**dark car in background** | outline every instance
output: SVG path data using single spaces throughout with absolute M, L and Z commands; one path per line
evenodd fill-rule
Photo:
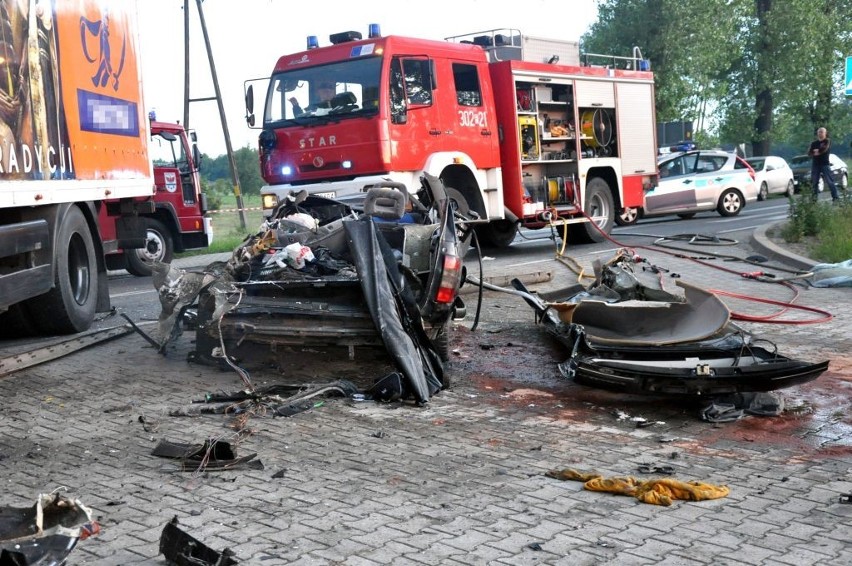
M 794 187 L 796 192 L 800 192 L 803 184 L 810 186 L 811 178 L 811 173 L 812 157 L 808 155 L 801 155 L 795 157 L 790 160 L 789 164 L 793 172 Z M 834 153 L 829 155 L 830 166 L 835 183 L 840 190 L 846 190 L 848 186 L 848 167 L 846 163 Z M 820 180 L 818 191 L 821 192 L 825 189 L 824 185 L 824 181 Z

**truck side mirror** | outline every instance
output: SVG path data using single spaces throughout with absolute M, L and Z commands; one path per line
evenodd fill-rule
M 248 85 L 245 95 L 246 116 L 246 120 L 249 126 L 249 127 L 253 127 L 255 123 L 255 117 L 253 111 L 254 102 L 253 98 L 253 85 Z
M 197 146 L 198 145 L 193 144 L 192 149 L 192 156 L 194 165 L 196 169 L 199 169 L 202 161 L 201 154 Z

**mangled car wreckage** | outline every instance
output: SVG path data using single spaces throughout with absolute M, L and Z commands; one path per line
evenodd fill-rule
M 448 355 L 448 332 L 452 317 L 464 313 L 458 290 L 464 279 L 462 259 L 469 231 L 458 221 L 440 180 L 427 175 L 416 194 L 408 194 L 403 184 L 387 182 L 369 189 L 361 207 L 303 193 L 286 198 L 256 234 L 245 239 L 226 264 L 213 264 L 189 283 L 186 274 L 167 266 L 153 278 L 163 304 L 160 333 L 167 340 L 175 315 L 198 295 L 195 360 L 220 364 L 223 359 L 240 361 L 244 348 L 262 346 L 268 354 L 287 349 L 345 348 L 352 360 L 358 347 L 383 347 L 404 378 L 409 396 L 421 404 L 446 385 L 442 366 Z
M 562 375 L 580 384 L 627 393 L 691 396 L 718 396 L 748 392 L 767 392 L 811 381 L 827 370 L 828 362 L 811 363 L 782 356 L 770 342 L 758 338 L 732 322 L 728 308 L 715 294 L 680 280 L 676 283 L 683 295 L 668 292 L 654 279 L 640 277 L 633 267 L 635 259 L 624 253 L 606 264 L 596 265 L 594 283 L 588 287 L 578 284 L 543 294 L 530 293 L 517 279 L 512 284 L 534 311 L 547 332 L 568 348 L 570 356 L 558 366 Z

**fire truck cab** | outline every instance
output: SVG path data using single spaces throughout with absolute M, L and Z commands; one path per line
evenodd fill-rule
M 261 172 L 268 185 L 262 189 L 265 210 L 270 212 L 290 191 L 304 191 L 341 200 L 361 200 L 368 189 L 389 181 L 416 188 L 423 173 L 439 177 L 460 212 L 477 223 L 480 237 L 494 246 L 509 246 L 519 225 L 534 229 L 565 223 L 573 241 L 601 241 L 612 227 L 619 210 L 643 205 L 644 190 L 656 183 L 656 153 L 653 73 L 635 49 L 634 57 L 611 57 L 593 66 L 590 56 L 581 61 L 577 42 L 526 37 L 517 30 L 492 30 L 438 41 L 382 35 L 373 24 L 366 40 L 357 31 L 331 35 L 331 45 L 318 48 L 316 38 L 309 38 L 307 51 L 280 57 L 268 81 L 259 138 Z M 255 125 L 253 81 L 246 81 L 247 122 Z

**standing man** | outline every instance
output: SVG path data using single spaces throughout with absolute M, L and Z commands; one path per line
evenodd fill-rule
M 811 182 L 815 200 L 819 192 L 818 185 L 821 177 L 823 178 L 830 189 L 833 201 L 839 201 L 839 196 L 830 167 L 829 157 L 831 145 L 830 139 L 828 138 L 826 128 L 820 127 L 817 131 L 817 139 L 810 144 L 809 153 L 812 157 Z

